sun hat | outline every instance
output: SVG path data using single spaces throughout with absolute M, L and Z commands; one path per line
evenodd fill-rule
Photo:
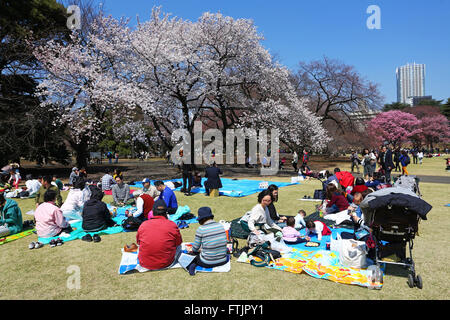
M 198 209 L 198 216 L 197 220 L 199 221 L 206 218 L 210 217 L 214 217 L 213 216 L 211 209 L 212 208 L 206 207 L 202 207 Z

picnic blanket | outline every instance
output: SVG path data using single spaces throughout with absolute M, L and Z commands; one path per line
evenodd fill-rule
M 34 233 L 35 229 L 33 228 L 19 233 L 0 238 L 0 245 L 2 245 L 9 242 L 28 236 Z
M 266 188 L 260 188 L 266 181 L 255 180 L 237 179 L 221 178 L 222 186 L 223 186 L 220 190 L 219 195 L 233 197 L 243 197 L 263 191 Z M 299 184 L 300 183 L 281 182 L 277 182 L 269 181 L 268 184 L 273 184 L 278 186 L 279 188 L 282 187 Z M 206 193 L 205 187 L 197 187 L 191 189 L 191 193 Z M 143 182 L 134 182 L 131 186 L 142 187 Z M 170 180 L 164 180 L 163 182 L 171 181 L 172 182 L 178 182 L 182 183 L 182 179 L 174 179 Z M 175 191 L 179 191 L 182 188 L 180 187 L 174 189 Z M 205 178 L 202 178 L 202 186 L 206 180 Z M 151 181 L 152 184 L 155 181 Z
M 143 267 L 139 264 L 138 255 L 138 251 L 134 252 L 125 252 L 122 248 L 122 256 L 119 268 L 118 273 L 122 275 L 132 272 L 142 272 L 153 271 Z M 177 262 L 170 267 L 163 270 L 178 268 L 182 268 L 186 270 L 187 266 L 191 263 L 195 256 L 187 254 L 186 243 L 182 243 L 181 254 L 179 257 Z M 228 262 L 222 266 L 211 268 L 205 268 L 198 266 L 196 267 L 195 272 L 229 272 L 231 269 L 231 263 L 229 259 Z
M 311 276 L 320 279 L 326 279 L 334 282 L 352 285 L 356 285 L 381 289 L 383 283 L 369 281 L 372 271 L 365 269 L 359 269 L 346 267 L 339 263 L 339 252 L 326 250 L 326 243 L 330 242 L 331 236 L 336 238 L 337 233 L 346 232 L 354 233 L 352 229 L 341 228 L 332 230 L 332 235 L 322 237 L 319 247 L 306 247 L 304 243 L 297 244 L 288 246 L 294 249 L 291 252 L 282 254 L 282 257 L 276 260 L 276 262 L 266 267 L 272 269 L 285 271 L 299 274 L 305 272 Z M 248 258 L 237 260 L 241 262 L 249 263 Z M 312 236 L 311 241 L 317 242 L 317 236 Z M 306 229 L 299 232 L 305 236 Z
M 450 207 L 450 204 L 446 204 L 445 206 Z
M 92 235 L 97 234 L 99 235 L 114 234 L 120 233 L 125 231 L 121 225 L 125 217 L 114 217 L 113 220 L 119 225 L 115 227 L 110 227 L 100 231 L 96 232 L 85 232 L 82 228 L 82 221 L 78 220 L 69 222 L 73 230 L 68 237 L 59 236 L 51 237 L 46 238 L 38 237 L 38 241 L 44 244 L 48 244 L 53 239 L 61 238 L 65 242 L 80 239 L 85 235 L 88 234 Z
M 129 205 L 121 207 L 117 207 L 110 205 L 112 204 L 107 204 L 108 209 L 112 212 L 116 210 L 117 217 L 125 218 L 125 212 L 127 209 L 131 213 L 136 210 L 136 206 Z M 169 220 L 176 222 L 180 221 L 180 219 L 184 214 L 189 213 L 190 213 L 191 210 L 190 210 L 189 206 L 185 205 L 186 206 L 179 206 L 174 214 L 170 215 L 168 215 Z M 191 219 L 185 220 L 181 220 L 188 224 L 195 223 L 199 222 L 198 221 L 196 217 Z

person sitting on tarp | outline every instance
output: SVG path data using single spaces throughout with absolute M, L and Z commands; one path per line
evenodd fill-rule
M 131 217 L 131 216 L 135 218 L 140 220 L 141 222 L 150 219 L 152 216 L 151 211 L 153 207 L 154 203 L 154 199 L 149 195 L 144 193 L 140 190 L 137 190 L 133 192 L 133 196 L 135 199 L 136 205 L 136 209 L 134 212 L 130 212 L 128 216 Z
M 31 175 L 27 175 L 26 178 L 27 179 L 25 183 L 26 189 L 26 190 L 28 193 L 27 197 L 35 197 L 41 186 L 41 184 L 38 179 L 32 179 L 32 177 Z
M 151 185 L 151 181 L 149 178 L 145 178 L 142 182 L 143 182 L 143 187 L 142 192 L 149 195 L 155 200 L 159 197 L 160 193 L 156 188 L 154 185 Z
M 64 189 L 64 185 L 62 181 L 55 175 L 53 175 L 52 178 L 52 184 L 57 186 L 60 191 L 62 191 Z
M 46 191 L 51 190 L 55 191 L 56 195 L 56 199 L 55 202 L 56 206 L 61 207 L 63 203 L 61 195 L 58 187 L 54 185 L 52 185 L 53 177 L 51 176 L 43 176 L 41 180 L 41 186 L 36 194 L 35 200 L 36 208 L 42 203 L 44 202 L 44 195 Z
M 287 220 L 286 225 L 283 229 L 282 231 L 283 235 L 283 240 L 288 244 L 297 244 L 308 241 L 300 235 L 300 233 L 295 227 L 296 222 L 294 217 L 288 217 Z
M 178 227 L 175 223 L 167 218 L 167 206 L 163 199 L 159 199 L 154 203 L 153 210 L 153 217 L 145 221 L 140 225 L 136 236 L 136 240 L 139 247 L 138 259 L 141 266 L 150 270 L 159 270 L 169 268 L 178 262 L 178 258 L 181 253 L 181 249 L 182 237 Z
M 110 173 L 110 169 L 106 168 L 108 169 L 105 169 L 105 174 L 102 176 L 101 181 L 101 185 L 102 191 L 109 191 L 116 182 Z
M 73 188 L 69 192 L 65 201 L 61 207 L 61 211 L 62 211 L 65 218 L 69 220 L 82 220 L 81 213 L 85 202 L 85 198 L 83 192 L 84 187 L 85 189 L 85 180 L 81 177 L 76 177 L 73 182 Z
M 266 189 L 258 194 L 258 203 L 248 212 L 240 219 L 240 223 L 244 231 L 259 234 L 263 231 L 261 231 L 256 228 L 262 229 L 267 232 L 270 233 L 270 232 L 275 233 L 278 237 L 282 237 L 282 230 L 270 217 L 268 206 L 272 201 L 272 196 L 270 190 Z
M 3 193 L 0 193 L 0 228 L 1 236 L 5 236 L 15 234 L 21 232 L 23 229 L 22 215 L 21 210 L 18 205 L 17 202 L 11 199 L 5 199 Z
M 172 189 L 166 186 L 162 181 L 159 180 L 154 182 L 154 184 L 157 189 L 160 193 L 159 198 L 165 201 L 167 208 L 168 215 L 169 214 L 173 214 L 177 212 L 178 206 L 177 200 L 175 194 Z
M 130 197 L 130 190 L 129 185 L 123 182 L 123 177 L 119 175 L 115 178 L 116 182 L 116 184 L 112 186 L 112 191 L 113 201 L 112 205 L 115 206 L 122 206 L 129 205 L 134 203 L 134 199 Z
M 338 190 L 338 188 L 333 184 L 331 183 L 327 186 L 326 191 L 326 198 L 328 201 L 326 207 L 326 213 L 329 214 L 340 212 L 347 209 L 349 206 L 349 204 L 345 196 L 342 191 Z
M 226 232 L 223 225 L 213 220 L 214 216 L 210 208 L 208 207 L 202 207 L 198 209 L 198 220 L 200 225 L 196 231 L 194 243 L 192 245 L 192 253 L 197 254 L 193 261 L 189 265 L 187 268 L 190 275 L 195 275 L 195 269 L 197 265 L 206 268 L 214 268 L 225 264 L 228 262 L 227 239 Z
M 110 211 L 108 209 L 106 204 L 102 201 L 104 194 L 98 187 L 91 187 L 91 195 L 89 200 L 85 202 L 82 212 L 82 216 L 83 220 L 82 225 L 82 229 L 86 232 L 97 232 L 105 229 L 109 227 L 116 226 L 116 223 L 112 219 Z
M 69 233 L 73 231 L 70 225 L 64 217 L 62 212 L 60 208 L 55 205 L 55 203 L 57 196 L 57 192 L 52 189 L 48 189 L 44 194 L 44 203 L 40 204 L 35 211 L 34 216 L 36 223 L 36 230 L 38 237 L 52 237 L 57 236 L 63 233 Z
M 287 225 L 286 224 L 287 217 L 283 216 L 279 216 L 275 207 L 274 202 L 278 202 L 279 188 L 274 184 L 268 185 L 268 189 L 271 193 L 272 197 L 272 202 L 268 205 L 269 215 L 272 220 L 281 228 L 282 228 Z
M 201 184 L 202 178 L 199 172 L 197 171 L 195 171 L 193 175 L 193 188 L 201 188 L 202 186 L 202 182 Z
M 207 178 L 207 179 L 204 184 L 205 184 L 206 196 L 209 196 L 211 188 L 212 189 L 218 189 L 222 188 L 222 182 L 221 184 L 220 174 L 222 174 L 222 171 L 217 166 L 215 162 L 213 162 L 210 166 L 206 168 L 205 174 L 205 178 Z

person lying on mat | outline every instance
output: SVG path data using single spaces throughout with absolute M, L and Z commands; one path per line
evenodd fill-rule
M 35 211 L 34 216 L 36 223 L 35 227 L 37 232 L 38 237 L 52 237 L 57 236 L 64 232 L 69 233 L 73 231 L 70 225 L 64 217 L 62 212 L 60 208 L 55 205 L 57 194 L 53 189 L 48 189 L 44 194 L 44 203 L 38 206 Z
M 16 201 L 10 199 L 6 199 L 2 193 L 0 193 L 0 229 L 1 237 L 18 233 L 22 231 L 23 229 L 22 215 L 21 210 Z
M 272 220 L 281 228 L 285 227 L 286 225 L 286 221 L 287 217 L 283 216 L 279 216 L 273 203 L 278 201 L 279 189 L 277 185 L 272 184 L 270 185 L 269 185 L 268 189 L 271 193 L 272 197 L 272 202 L 268 205 L 269 215 Z
M 83 190 L 86 184 L 84 179 L 80 177 L 76 177 L 73 182 L 73 188 L 70 190 L 64 203 L 61 207 L 61 211 L 62 211 L 65 218 L 69 220 L 82 220 L 81 213 L 85 202 L 84 197 Z
M 288 244 L 296 244 L 308 241 L 300 235 L 299 230 L 298 232 L 295 228 L 295 222 L 296 222 L 294 217 L 288 217 L 287 220 L 286 225 L 283 229 L 282 231 L 283 235 L 283 240 Z
M 192 246 L 192 253 L 197 254 L 193 261 L 189 265 L 187 268 L 190 275 L 195 275 L 195 269 L 197 265 L 206 268 L 211 268 L 220 266 L 225 264 L 228 262 L 227 239 L 226 232 L 223 225 L 213 220 L 214 216 L 210 208 L 208 207 L 202 207 L 198 209 L 198 219 L 200 226 L 196 229 L 195 240 Z
M 114 220 L 112 220 L 110 211 L 108 209 L 106 204 L 102 201 L 104 194 L 98 187 L 91 187 L 91 195 L 89 200 L 85 202 L 82 212 L 82 216 L 83 220 L 82 225 L 82 229 L 86 232 L 97 232 L 112 226 L 117 226 Z
M 178 206 L 177 200 L 175 194 L 172 189 L 166 186 L 162 181 L 159 180 L 154 182 L 156 189 L 160 192 L 159 199 L 161 199 L 165 201 L 167 208 L 168 214 L 173 214 L 177 212 Z
M 175 223 L 167 218 L 167 206 L 163 199 L 159 199 L 154 203 L 153 210 L 153 217 L 145 221 L 140 225 L 136 236 L 136 240 L 139 247 L 138 259 L 141 266 L 150 270 L 157 270 L 169 268 L 178 262 L 178 257 L 181 253 L 181 248 L 182 238 L 179 229 Z
M 259 235 L 262 231 L 261 231 L 256 228 L 261 228 L 265 231 L 274 233 L 278 236 L 282 237 L 282 230 L 270 217 L 268 207 L 272 201 L 272 196 L 270 190 L 266 189 L 258 194 L 258 203 L 248 212 L 240 219 L 240 223 L 245 232 L 251 232 Z
M 112 191 L 113 201 L 112 205 L 115 206 L 123 206 L 127 205 L 132 204 L 134 203 L 134 199 L 130 197 L 130 190 L 129 185 L 124 183 L 123 181 L 123 177 L 119 175 L 115 178 L 116 182 L 116 184 L 112 186 Z
M 331 230 L 323 222 L 319 221 L 314 221 L 310 220 L 306 222 L 306 228 L 307 230 L 305 239 L 309 241 L 310 239 L 309 235 L 312 234 L 317 234 L 318 241 L 322 241 L 322 236 L 331 235 Z

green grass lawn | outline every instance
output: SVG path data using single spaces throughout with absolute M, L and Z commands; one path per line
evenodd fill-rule
M 193 277 L 181 269 L 132 274 L 119 276 L 118 269 L 121 258 L 121 247 L 135 241 L 136 232 L 103 236 L 100 243 L 88 243 L 78 240 L 67 242 L 63 246 L 52 248 L 45 246 L 37 250 L 28 250 L 28 243 L 37 240 L 37 235 L 32 235 L 0 246 L 0 266 L 1 274 L 0 299 L 144 299 L 148 300 L 169 299 L 195 300 L 200 299 L 264 300 L 281 299 L 295 300 L 312 299 L 352 299 L 375 300 L 398 299 L 448 299 L 450 295 L 448 262 L 450 258 L 448 235 L 450 228 L 450 207 L 443 206 L 450 201 L 450 185 L 422 183 L 420 187 L 424 199 L 433 206 L 427 220 L 420 223 L 420 235 L 415 239 L 413 254 L 417 271 L 423 278 L 423 289 L 410 289 L 407 284 L 406 271 L 400 267 L 389 265 L 383 288 L 375 292 L 361 287 L 340 284 L 311 277 L 305 273 L 297 274 L 257 267 L 232 261 L 231 273 L 199 273 Z M 256 194 L 242 198 L 232 198 L 228 197 L 210 198 L 200 194 L 189 197 L 177 192 L 179 205 L 188 205 L 195 214 L 200 206 L 211 206 L 216 220 L 231 220 L 241 216 L 256 203 Z M 312 196 L 315 189 L 320 188 L 320 181 L 312 180 L 297 185 L 281 188 L 277 209 L 279 213 L 293 215 L 302 207 L 308 214 L 314 211 L 315 203 L 296 200 L 306 194 Z M 80 267 L 81 289 L 69 289 L 66 284 L 71 274 L 67 272 L 68 267 L 74 265 Z M 33 218 L 24 214 L 34 207 L 34 199 L 18 200 L 25 220 Z M 191 224 L 190 228 L 180 230 L 184 241 L 193 241 L 197 224 Z M 290 178 L 275 177 L 267 180 L 278 181 L 290 181 Z M 105 196 L 104 201 L 109 202 L 112 196 Z M 435 175 L 439 175 L 435 168 L 430 170 Z M 252 178 L 261 180 L 261 176 Z

